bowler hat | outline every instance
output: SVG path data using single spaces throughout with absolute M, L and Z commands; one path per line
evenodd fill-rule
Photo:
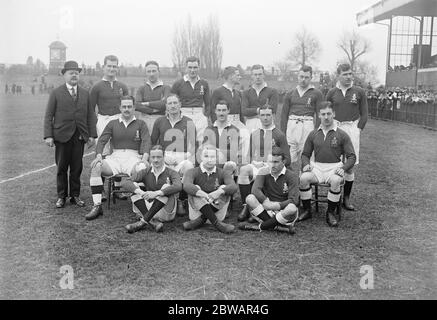
M 75 61 L 67 61 L 66 63 L 65 61 L 64 67 L 61 71 L 62 75 L 63 74 L 68 70 L 77 70 L 79 72 L 83 71 L 82 70 L 82 68 L 79 68 L 78 63 Z

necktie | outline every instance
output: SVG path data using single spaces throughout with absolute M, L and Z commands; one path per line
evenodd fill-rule
M 71 90 L 71 94 L 74 101 L 78 100 L 77 99 L 77 96 L 76 91 L 74 87 L 72 87 Z

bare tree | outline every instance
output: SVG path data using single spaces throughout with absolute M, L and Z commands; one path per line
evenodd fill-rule
M 312 64 L 317 61 L 318 56 L 321 50 L 321 46 L 319 41 L 316 36 L 305 28 L 303 25 L 300 30 L 294 34 L 294 41 L 292 49 L 288 52 L 287 58 L 293 65 L 298 66 L 296 65 L 302 66 L 308 64 Z
M 204 25 L 194 25 L 190 16 L 187 17 L 186 21 L 175 27 L 175 31 L 173 36 L 172 53 L 174 65 L 181 71 L 183 72 L 185 60 L 188 56 L 196 56 L 200 58 L 201 62 L 201 68 L 209 75 L 218 74 L 221 67 L 223 50 L 218 20 L 217 15 L 210 15 Z
M 363 37 L 355 30 L 351 31 L 352 32 L 344 31 L 342 34 L 337 44 L 340 49 L 344 52 L 348 61 L 351 66 L 352 70 L 355 71 L 357 62 L 359 58 L 361 58 L 364 54 L 369 52 L 371 48 L 369 40 Z

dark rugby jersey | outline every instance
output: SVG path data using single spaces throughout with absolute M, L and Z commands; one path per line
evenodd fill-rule
M 335 87 L 329 90 L 326 97 L 326 100 L 332 102 L 335 113 L 335 119 L 341 122 L 346 121 L 354 121 L 360 119 L 357 126 L 361 129 L 365 129 L 364 128 L 368 119 L 368 109 L 367 98 L 364 90 L 357 86 L 353 86 L 348 88 L 345 96 L 340 88 Z
M 169 151 L 174 151 L 187 152 L 189 143 L 194 147 L 196 139 L 196 131 L 194 123 L 189 117 L 184 116 L 172 127 L 168 117 L 164 116 L 157 119 L 154 124 L 151 137 L 152 145 L 158 144 L 162 146 L 165 151 L 169 145 L 170 145 L 177 139 L 183 137 L 183 145 L 178 145 L 176 150 L 167 150 Z M 175 129 L 181 132 L 175 132 L 175 136 L 171 134 L 170 129 Z M 167 140 L 165 139 L 167 134 Z
M 207 193 L 210 193 L 217 190 L 221 185 L 225 185 L 224 190 L 226 195 L 230 195 L 236 193 L 238 188 L 233 178 L 230 173 L 226 172 L 222 169 L 216 166 L 214 172 L 208 175 L 206 172 L 202 172 L 201 166 L 194 168 L 190 169 L 184 174 L 183 181 L 183 188 L 186 193 L 192 195 L 196 195 L 199 189 L 196 185 L 200 186 L 201 190 Z
M 298 206 L 299 200 L 299 191 L 298 187 L 299 183 L 298 175 L 289 169 L 284 168 L 284 169 L 276 181 L 272 175 L 269 168 L 264 168 L 259 171 L 252 188 L 252 193 L 258 200 L 262 204 L 268 197 L 270 201 L 276 202 L 280 202 L 281 209 L 285 208 L 290 202 Z
M 241 102 L 242 98 L 241 96 L 241 92 L 235 89 L 232 90 L 232 92 L 224 86 L 220 86 L 220 87 L 214 90 L 211 97 L 210 109 L 208 114 L 211 118 L 212 123 L 216 120 L 215 108 L 218 101 L 223 100 L 227 101 L 230 110 L 229 114 L 236 114 L 240 115 L 240 121 L 244 121 L 241 115 Z
M 168 85 L 161 84 L 157 86 L 152 89 L 149 84 L 146 83 L 145 85 L 140 87 L 136 94 L 135 102 L 136 110 L 146 114 L 161 115 L 165 115 L 166 105 L 166 99 L 170 93 L 171 89 Z M 149 102 L 149 106 L 141 105 L 141 102 Z
M 340 163 L 343 153 L 347 159 L 342 168 L 346 171 L 354 166 L 356 159 L 355 151 L 350 138 L 346 132 L 337 127 L 329 131 L 326 136 L 326 138 L 320 126 L 318 129 L 314 130 L 309 134 L 304 146 L 302 154 L 302 168 L 309 164 L 312 153 L 314 150 L 315 162 L 326 163 Z
M 110 139 L 114 149 L 130 149 L 138 151 L 140 154 L 149 153 L 151 145 L 150 137 L 146 123 L 142 120 L 136 119 L 129 123 L 130 124 L 126 127 L 120 119 L 114 119 L 109 122 L 104 129 L 98 141 L 96 148 L 96 154 L 101 154 L 106 144 Z
M 265 86 L 260 92 L 258 97 L 256 90 L 252 87 L 242 92 L 242 112 L 243 116 L 250 117 L 257 117 L 257 108 L 261 107 L 267 103 L 273 107 L 273 113 L 276 113 L 277 108 L 278 104 L 278 93 L 276 89 Z
M 267 162 L 268 152 L 271 152 L 273 146 L 279 147 L 285 155 L 285 166 L 287 167 L 291 164 L 290 150 L 286 138 L 285 134 L 275 127 L 272 129 L 258 129 L 251 133 L 250 140 L 250 151 L 251 161 L 260 161 Z M 266 148 L 267 153 L 263 152 Z
M 213 126 L 209 126 L 205 129 L 204 134 L 203 144 L 207 143 L 213 145 L 218 149 L 225 155 L 226 161 L 233 161 L 237 163 L 241 163 L 242 159 L 242 153 L 241 155 L 242 147 L 242 140 L 240 134 L 240 130 L 229 122 L 220 134 L 215 122 Z
M 181 100 L 182 108 L 187 107 L 197 107 L 201 108 L 205 105 L 205 111 L 209 110 L 210 96 L 210 91 L 209 86 L 207 81 L 203 79 L 199 79 L 195 84 L 194 89 L 193 88 L 188 80 L 187 81 L 185 77 L 178 80 L 174 83 L 172 87 L 171 92 L 177 94 Z
M 113 81 L 113 85 L 111 88 L 111 83 L 105 80 L 101 80 L 94 85 L 91 89 L 90 94 L 90 103 L 93 110 L 97 104 L 98 110 L 98 114 L 105 115 L 114 115 L 120 113 L 121 97 L 129 94 L 129 91 L 127 85 L 123 83 L 116 80 Z

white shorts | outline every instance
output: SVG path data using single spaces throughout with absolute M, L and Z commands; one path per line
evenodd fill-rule
M 153 220 L 157 220 L 161 222 L 166 222 L 173 221 L 175 217 L 176 213 L 177 203 L 176 199 L 176 195 L 171 195 L 169 196 L 168 197 L 168 201 L 163 208 L 160 209 L 155 215 L 152 219 Z M 141 213 L 135 205 L 136 204 L 132 203 L 132 208 L 134 213 L 139 214 Z M 148 211 L 151 207 L 153 203 L 153 201 L 151 202 L 144 200 Z
M 185 116 L 190 118 L 194 122 L 196 129 L 197 140 L 201 143 L 203 142 L 204 134 L 205 129 L 208 127 L 208 121 L 207 117 L 203 114 L 203 108 L 198 107 L 194 108 L 185 107 L 181 108 L 181 112 L 182 116 Z
M 286 133 L 287 141 L 290 147 L 291 162 L 295 162 L 299 160 L 301 154 L 306 140 L 310 132 L 314 130 L 313 117 L 307 116 L 300 116 L 290 115 L 288 120 Z
M 338 127 L 347 133 L 351 139 L 355 152 L 356 157 L 356 161 L 354 165 L 357 165 L 359 162 L 359 156 L 360 136 L 360 129 L 357 127 L 359 120 L 354 120 L 356 121 L 350 121 L 340 122 L 336 121 Z
M 261 121 L 259 120 L 260 119 L 256 117 L 254 118 L 246 118 L 246 127 L 249 131 L 251 133 L 256 130 L 262 128 Z
M 181 174 L 183 174 L 189 169 L 194 167 L 192 162 L 189 160 L 190 156 L 189 152 L 185 153 L 183 152 L 169 151 L 165 151 L 164 160 L 166 166 L 172 169 Z
M 126 174 L 131 175 L 132 171 L 137 163 L 141 161 L 141 155 L 137 151 L 129 149 L 114 149 L 113 153 L 107 156 L 104 160 L 108 165 L 111 169 L 114 175 L 119 174 Z
M 103 131 L 106 126 L 111 120 L 118 119 L 120 115 L 121 114 L 111 115 L 113 116 L 97 114 L 97 120 L 96 129 L 98 137 L 96 140 L 96 144 L 98 142 L 98 138 L 100 137 L 103 132 Z M 103 151 L 102 156 L 105 156 L 111 153 L 110 149 L 110 142 L 108 142 L 104 147 Z
M 151 115 L 147 114 L 137 111 L 136 114 L 137 118 L 143 120 L 146 124 L 148 128 L 149 132 L 149 136 L 150 135 L 152 134 L 153 126 L 155 122 L 158 118 L 164 116 L 162 115 Z
M 343 166 L 343 162 L 333 163 L 324 163 L 314 162 L 316 163 L 311 163 L 311 164 L 313 168 L 311 172 L 315 175 L 319 183 L 330 183 L 330 179 L 335 173 L 336 169 Z
M 204 198 L 196 197 L 197 196 L 188 195 L 189 219 L 194 220 L 201 216 L 203 214 L 199 211 L 203 206 L 210 203 Z M 230 196 L 223 195 L 219 198 L 213 206 L 220 210 L 215 213 L 219 221 L 223 221 L 225 219 L 227 211 L 230 201 Z M 206 223 L 210 223 L 209 219 Z

